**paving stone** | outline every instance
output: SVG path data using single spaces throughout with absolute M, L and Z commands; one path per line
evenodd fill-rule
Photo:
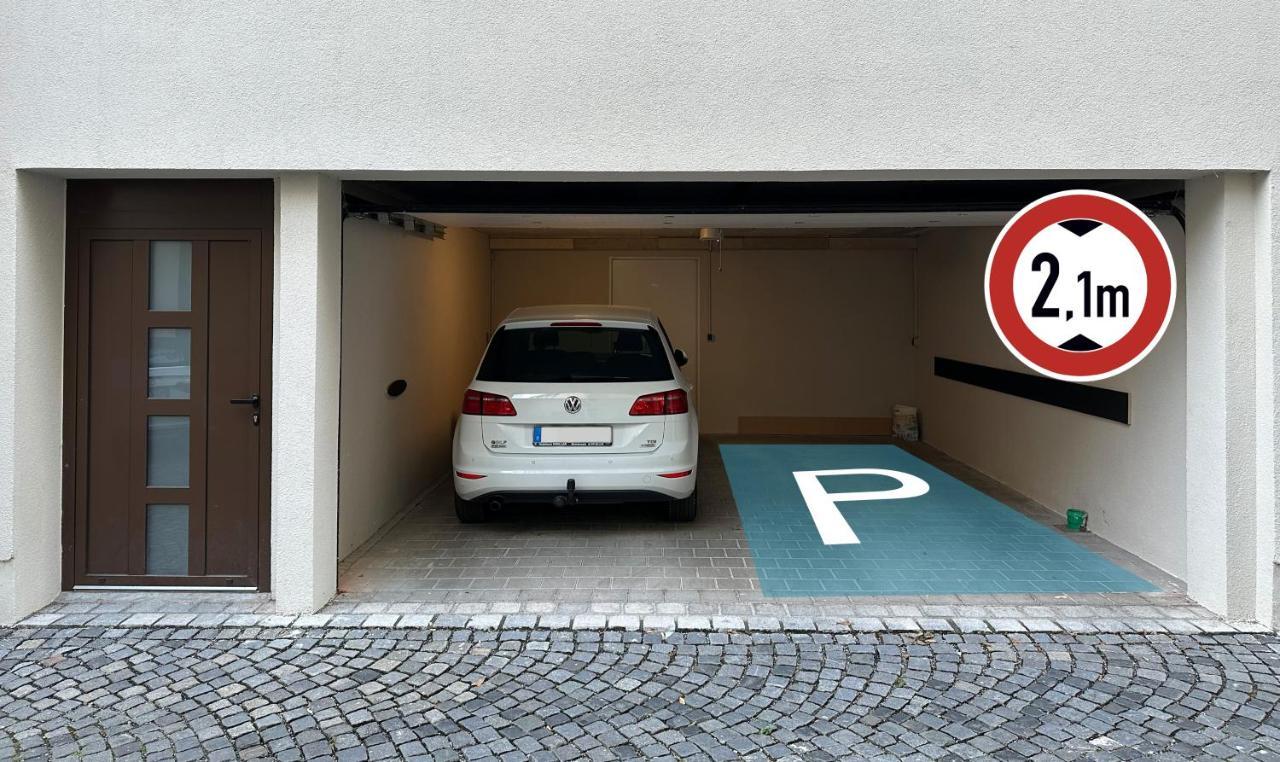
M 332 617 L 330 614 L 311 614 L 297 617 L 294 623 L 294 627 L 305 628 L 321 628 L 327 626 Z
M 928 631 L 941 632 L 951 631 L 954 629 L 951 623 L 947 619 L 941 618 L 931 618 L 925 617 L 917 619 L 917 623 L 920 629 Z
M 1026 632 L 1026 625 L 1020 620 L 1016 619 L 996 618 L 994 619 L 989 619 L 988 622 L 992 629 L 998 632 Z
M 546 614 L 538 617 L 538 627 L 543 629 L 552 630 L 569 628 L 572 620 L 571 617 L 564 615 Z
M 673 616 L 654 614 L 642 617 L 642 627 L 646 630 L 654 630 L 666 632 L 673 631 L 676 627 L 676 618 Z
M 711 625 L 713 629 L 722 631 L 729 630 L 742 630 L 746 628 L 746 623 L 743 618 L 735 616 L 713 616 L 711 619 Z
M 444 629 L 320 627 L 278 631 L 249 626 L 199 631 L 183 627 L 89 628 L 27 626 L 0 631 L 0 758 L 310 759 L 371 760 L 390 758 L 492 759 L 741 758 L 847 759 L 871 757 L 917 759 L 1052 758 L 1263 758 L 1275 755 L 1280 737 L 1269 721 L 1280 709 L 1280 639 L 1271 633 L 1099 633 L 977 630 L 977 620 L 954 619 L 955 630 L 732 630 L 679 629 L 644 635 L 631 628 Z
M 989 632 L 991 629 L 985 620 L 972 618 L 957 618 L 952 621 L 958 631 L 964 633 L 968 633 Z
M 538 626 L 538 618 L 536 614 L 527 613 L 529 614 L 515 614 L 507 615 L 503 621 L 503 626 L 508 629 L 532 629 Z
M 1021 621 L 1026 630 L 1030 632 L 1055 632 L 1062 629 L 1058 624 L 1048 619 L 1037 618 L 1035 619 L 1026 619 Z
M 636 631 L 640 629 L 640 617 L 633 615 L 616 614 L 608 616 L 608 627 L 611 629 L 618 629 L 630 631 Z
M 892 631 L 915 631 L 921 629 L 919 624 L 916 620 L 909 617 L 887 617 L 883 620 L 886 628 Z
M 606 625 L 606 616 L 598 614 L 585 614 L 573 617 L 572 622 L 573 629 L 578 630 L 594 630 L 603 629 Z
M 849 620 L 851 629 L 857 632 L 878 632 L 886 629 L 886 625 L 881 619 L 872 617 L 854 617 Z
M 467 627 L 473 629 L 487 630 L 498 629 L 501 625 L 503 617 L 498 614 L 482 614 L 469 617 Z
M 711 629 L 711 617 L 694 615 L 676 616 L 676 628 L 680 630 L 696 630 L 705 631 Z

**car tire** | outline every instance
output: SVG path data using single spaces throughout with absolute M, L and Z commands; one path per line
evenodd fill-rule
M 667 511 L 669 520 L 676 522 L 690 522 L 696 519 L 697 511 L 697 493 L 696 490 L 686 498 L 674 500 L 668 503 Z
M 484 523 L 486 520 L 486 507 L 484 503 L 479 501 L 471 501 L 462 498 L 455 493 L 454 503 L 456 516 L 461 523 L 468 524 Z

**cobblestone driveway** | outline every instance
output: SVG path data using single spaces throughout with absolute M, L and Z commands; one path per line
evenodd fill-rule
M 844 759 L 882 755 L 927 758 L 1022 757 L 1050 753 L 1066 758 L 1131 758 L 1152 754 L 1174 759 L 1214 756 L 1257 759 L 1280 752 L 1279 684 L 1280 645 L 1274 635 L 1175 635 L 635 632 L 590 630 L 342 629 L 303 630 L 142 628 L 121 630 L 24 628 L 0 632 L 0 758 L 324 758 L 602 759 L 652 757 L 717 760 L 747 758 Z

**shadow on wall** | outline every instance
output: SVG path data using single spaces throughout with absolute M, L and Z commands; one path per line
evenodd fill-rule
M 344 222 L 341 418 L 339 520 L 339 557 L 345 557 L 424 490 L 448 473 L 452 429 L 463 392 L 478 362 L 486 340 L 489 310 L 490 264 L 488 237 L 467 228 L 449 228 L 446 238 L 434 240 L 373 221 L 349 219 Z M 398 378 L 404 383 L 396 395 L 388 383 Z

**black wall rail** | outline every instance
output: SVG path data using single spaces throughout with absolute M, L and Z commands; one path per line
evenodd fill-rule
M 1129 424 L 1129 393 L 1013 371 L 941 357 L 934 357 L 934 371 L 936 376 L 1122 423 Z

